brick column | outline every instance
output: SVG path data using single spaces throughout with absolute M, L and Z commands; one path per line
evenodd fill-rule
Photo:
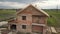
M 46 34 L 46 27 L 43 27 L 43 34 Z

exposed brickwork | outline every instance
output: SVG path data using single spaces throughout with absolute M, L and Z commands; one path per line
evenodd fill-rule
M 43 32 L 43 27 L 41 26 L 32 26 L 32 30 L 35 31 L 39 32 Z
M 29 6 L 22 11 L 23 12 L 18 11 L 16 11 L 20 13 L 17 13 L 16 17 L 16 21 L 15 22 L 17 23 L 15 23 L 16 25 L 16 29 L 17 27 L 16 31 L 25 32 L 33 32 L 31 31 L 43 32 L 43 34 L 47 33 L 46 32 L 46 28 L 45 30 L 46 26 L 44 26 L 32 25 L 32 23 L 40 24 L 44 24 L 47 25 L 47 16 L 35 8 L 31 5 Z M 26 20 L 22 20 L 22 16 L 26 16 Z M 23 30 L 22 25 L 26 25 L 26 29 L 24 29 Z M 14 23 L 14 21 L 12 22 L 11 20 L 11 23 L 9 22 L 11 24 Z M 9 28 L 10 30 L 10 26 L 9 24 Z

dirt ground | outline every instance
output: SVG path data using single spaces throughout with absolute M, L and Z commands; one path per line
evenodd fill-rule
M 60 34 L 60 27 L 58 28 L 56 28 L 56 30 L 58 33 L 56 34 Z

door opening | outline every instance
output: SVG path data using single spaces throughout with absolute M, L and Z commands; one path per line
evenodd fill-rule
M 12 30 L 16 30 L 16 24 L 15 26 L 14 24 L 10 26 L 11 31 Z

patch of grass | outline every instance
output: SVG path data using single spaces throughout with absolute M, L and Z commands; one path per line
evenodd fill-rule
M 10 18 L 10 17 L 14 17 L 16 12 L 16 10 L 14 9 L 0 9 L 0 20 L 4 20 Z

